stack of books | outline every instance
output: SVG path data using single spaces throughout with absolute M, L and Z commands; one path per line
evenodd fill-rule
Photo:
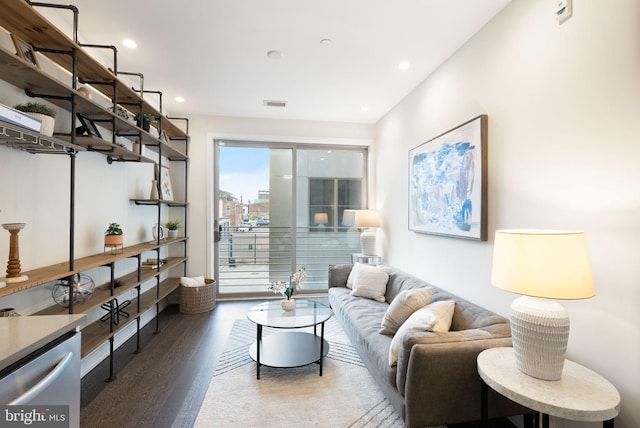
M 27 114 L 4 105 L 0 104 L 0 121 L 3 121 L 13 125 L 16 125 L 36 132 L 40 132 L 42 124 L 41 120 L 31 116 Z
M 143 269 L 157 269 L 166 263 L 168 261 L 165 259 L 160 259 L 152 258 L 146 260 L 142 262 L 141 267 Z

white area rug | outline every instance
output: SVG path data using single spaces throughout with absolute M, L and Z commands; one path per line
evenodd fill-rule
M 398 428 L 404 427 L 404 423 L 378 388 L 336 320 L 332 317 L 325 325 L 325 338 L 330 344 L 330 351 L 323 364 L 323 376 L 319 376 L 319 368 L 317 364 L 291 369 L 261 367 L 261 380 L 256 380 L 256 364 L 248 355 L 249 346 L 255 339 L 256 325 L 247 320 L 238 320 L 234 325 L 225 349 L 222 354 L 195 423 L 197 428 L 220 427 L 315 427 L 356 428 L 365 427 Z M 272 334 L 277 331 L 265 328 L 262 335 Z

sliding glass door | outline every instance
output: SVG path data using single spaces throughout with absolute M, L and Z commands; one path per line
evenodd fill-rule
M 218 229 L 214 264 L 221 297 L 263 296 L 269 293 L 268 286 L 273 281 L 288 281 L 290 273 L 305 265 L 308 274 L 302 293 L 318 292 L 327 288 L 327 266 L 331 263 L 347 263 L 351 261 L 351 254 L 358 251 L 358 234 L 342 223 L 343 210 L 362 208 L 366 199 L 366 148 L 360 147 L 353 148 L 257 143 L 233 141 L 215 141 L 216 164 L 214 217 Z

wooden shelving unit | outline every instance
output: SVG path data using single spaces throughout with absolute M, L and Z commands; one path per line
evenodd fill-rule
M 114 48 L 114 65 L 108 67 L 95 60 L 78 41 L 75 27 L 71 37 L 61 31 L 36 10 L 48 7 L 69 10 L 77 23 L 78 15 L 74 7 L 37 3 L 33 6 L 25 0 L 0 0 L 0 27 L 32 45 L 35 51 L 66 71 L 65 77 L 55 77 L 25 61 L 7 48 L 0 46 L 0 79 L 24 90 L 27 96 L 43 98 L 72 114 L 67 133 L 56 133 L 51 137 L 0 121 L 0 145 L 37 154 L 54 153 L 68 155 L 70 159 L 70 176 L 75 176 L 76 155 L 89 150 L 104 155 L 108 162 L 131 162 L 154 163 L 160 169 L 164 162 L 184 162 L 184 201 L 141 199 L 131 199 L 136 205 L 156 207 L 157 222 L 161 223 L 162 209 L 168 207 L 183 208 L 185 235 L 187 231 L 188 128 L 188 121 L 184 119 L 170 119 L 144 98 L 145 91 L 138 91 L 119 78 L 117 67 L 117 54 Z M 159 303 L 179 287 L 179 278 L 167 276 L 181 268 L 186 275 L 187 255 L 187 238 L 160 239 L 123 248 L 118 254 L 102 253 L 80 258 L 75 258 L 73 238 L 69 241 L 69 261 L 24 272 L 30 278 L 25 282 L 9 284 L 0 290 L 0 298 L 59 280 L 71 285 L 75 274 L 102 267 L 111 270 L 111 281 L 96 288 L 92 297 L 82 305 L 71 305 L 67 308 L 55 304 L 33 315 L 48 315 L 68 313 L 88 313 L 101 310 L 111 315 L 108 320 L 95 322 L 82 329 L 82 357 L 86 356 L 107 341 L 110 345 L 111 374 L 109 379 L 114 379 L 113 366 L 114 336 L 131 322 L 136 322 L 138 335 L 140 330 L 140 317 L 150 309 L 155 308 L 156 331 L 158 328 Z M 121 107 L 132 113 L 150 114 L 156 119 L 159 138 L 142 129 L 136 123 L 112 113 Z M 162 258 L 167 262 L 158 269 L 144 269 L 140 261 L 145 253 L 154 252 L 153 258 L 160 258 L 161 249 L 181 244 L 183 256 Z M 80 124 L 76 118 L 79 113 L 100 127 L 102 137 L 76 134 L 76 129 Z M 106 107 L 84 96 L 76 90 L 81 85 L 89 85 L 110 100 L 111 106 Z M 129 317 L 116 317 L 116 300 L 126 295 L 136 294 L 128 307 Z M 132 258 L 138 258 L 138 268 L 129 272 L 119 272 L 118 262 Z M 147 148 L 148 154 L 137 153 L 120 143 L 122 138 Z M 185 129 L 175 124 L 173 120 L 183 120 L 186 124 Z M 73 233 L 75 226 L 72 219 L 70 227 Z M 83 201 L 75 201 L 75 205 L 82 206 Z M 72 197 L 75 190 L 72 186 L 70 190 Z M 72 206 L 71 219 L 75 217 Z

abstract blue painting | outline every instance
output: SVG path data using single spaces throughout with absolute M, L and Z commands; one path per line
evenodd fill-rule
M 481 115 L 409 151 L 409 229 L 413 231 L 471 239 L 487 240 L 486 200 L 487 116 Z

